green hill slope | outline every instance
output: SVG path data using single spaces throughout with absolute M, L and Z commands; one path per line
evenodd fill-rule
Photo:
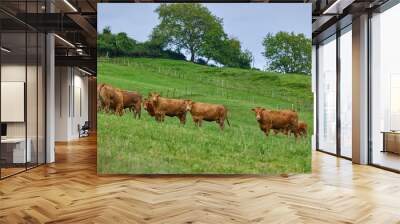
M 195 127 L 189 115 L 185 126 L 180 126 L 177 118 L 166 118 L 165 123 L 158 123 L 143 110 L 141 120 L 135 120 L 130 113 L 120 117 L 102 113 L 98 114 L 99 129 L 98 134 L 99 162 L 98 170 L 102 173 L 272 173 L 293 173 L 310 171 L 310 138 L 295 140 L 293 136 L 289 138 L 281 134 L 267 137 L 260 131 L 251 108 L 258 106 L 276 109 L 294 109 L 299 112 L 300 119 L 305 120 L 309 127 L 309 137 L 312 132 L 312 108 L 311 77 L 302 75 L 284 75 L 244 69 L 208 67 L 187 62 L 163 59 L 134 58 L 136 59 L 117 58 L 119 59 L 99 59 L 98 68 L 98 83 L 107 83 L 122 89 L 139 91 L 144 96 L 153 91 L 159 92 L 166 97 L 188 99 L 195 101 L 224 104 L 229 110 L 230 127 L 226 125 L 226 130 L 222 133 L 215 122 L 204 122 L 202 128 Z

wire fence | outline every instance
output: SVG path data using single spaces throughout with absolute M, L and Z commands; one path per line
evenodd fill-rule
M 295 100 L 289 98 L 298 98 L 293 96 L 294 93 L 279 89 L 265 89 L 255 86 L 247 86 L 243 87 L 243 83 L 237 83 L 225 79 L 208 75 L 200 75 L 198 76 L 188 75 L 184 72 L 174 69 L 161 66 L 148 65 L 148 64 L 130 60 L 129 58 L 100 58 L 97 62 L 116 64 L 120 66 L 126 66 L 132 68 L 144 70 L 154 73 L 155 75 L 166 76 L 180 80 L 186 80 L 191 81 L 192 85 L 188 85 L 184 88 L 175 88 L 163 87 L 163 89 L 158 91 L 162 96 L 172 98 L 188 98 L 192 96 L 214 95 L 227 100 L 244 100 L 250 103 L 257 104 L 255 103 L 265 101 L 265 98 L 274 99 L 282 103 L 274 103 L 271 109 L 292 109 L 297 111 L 312 112 L 313 110 L 313 104 L 300 99 Z M 212 88 L 203 89 L 205 85 Z M 234 92 L 240 92 L 240 95 L 234 94 Z

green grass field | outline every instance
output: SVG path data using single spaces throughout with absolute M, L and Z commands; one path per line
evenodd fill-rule
M 142 120 L 134 119 L 132 113 L 126 112 L 122 117 L 98 112 L 98 172 L 105 174 L 146 174 L 157 173 L 180 174 L 198 173 L 217 174 L 276 174 L 310 172 L 311 166 L 312 102 L 311 77 L 302 75 L 284 75 L 253 70 L 209 67 L 186 62 L 165 59 L 129 58 L 106 59 L 98 58 L 98 83 L 107 83 L 122 89 L 139 91 L 146 98 L 149 92 L 157 91 L 166 97 L 188 99 L 195 101 L 224 104 L 229 110 L 230 127 L 226 124 L 225 131 L 221 132 L 217 123 L 204 121 L 201 128 L 195 127 L 189 112 L 185 126 L 180 125 L 178 119 L 167 117 L 165 123 L 158 123 L 142 109 Z M 293 136 L 288 138 L 282 134 L 266 136 L 260 129 L 251 108 L 258 106 L 275 109 L 293 108 L 299 112 L 300 119 L 306 121 L 309 127 L 309 137 L 296 140 Z

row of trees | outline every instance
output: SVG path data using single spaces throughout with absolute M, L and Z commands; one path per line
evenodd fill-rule
M 185 55 L 179 52 L 169 50 L 163 48 L 162 44 L 158 43 L 152 39 L 142 43 L 135 40 L 127 36 L 127 34 L 123 32 L 116 34 L 112 34 L 110 27 L 105 27 L 103 32 L 98 34 L 97 47 L 98 54 L 101 56 L 106 56 L 110 57 L 117 56 L 143 57 L 159 57 L 175 59 L 184 60 L 186 59 Z
M 243 49 L 239 40 L 228 36 L 223 29 L 223 23 L 222 19 L 217 17 L 210 12 L 206 6 L 196 4 L 162 4 L 154 11 L 158 14 L 160 22 L 153 30 L 148 41 L 141 43 L 129 38 L 126 33 L 112 34 L 109 27 L 105 28 L 98 36 L 98 51 L 100 55 L 117 56 L 162 57 L 185 60 L 185 54 L 189 56 L 189 61 L 204 64 L 213 63 L 228 67 L 251 68 L 251 64 L 253 60 L 253 56 L 250 51 Z M 299 73 L 310 74 L 311 68 L 311 41 L 302 34 L 297 34 L 284 32 L 280 32 L 275 35 L 267 34 L 263 42 L 265 50 L 264 55 L 267 61 L 267 70 L 285 73 Z

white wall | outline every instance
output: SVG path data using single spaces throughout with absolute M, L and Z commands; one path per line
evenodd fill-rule
M 55 118 L 55 141 L 68 141 L 68 131 L 69 127 L 68 123 L 69 111 L 69 106 L 68 102 L 69 98 L 68 94 L 69 90 L 68 90 L 70 82 L 70 78 L 68 74 L 69 69 L 66 67 L 56 67 L 55 70 L 55 114 L 54 112 Z
M 56 126 L 55 137 L 55 141 L 69 141 L 79 138 L 78 125 L 83 125 L 88 119 L 88 78 L 81 72 L 78 69 L 70 67 L 56 67 L 56 76 L 55 107 L 55 122 Z

